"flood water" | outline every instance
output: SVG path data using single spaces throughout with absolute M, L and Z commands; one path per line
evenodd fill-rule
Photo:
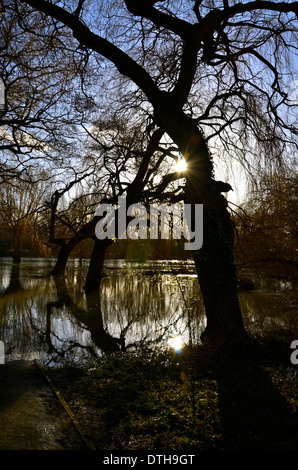
M 161 261 L 141 263 L 118 260 L 107 260 L 100 295 L 85 296 L 83 288 L 89 262 L 82 260 L 70 260 L 64 277 L 57 279 L 47 275 L 55 261 L 48 259 L 23 259 L 20 266 L 13 265 L 11 259 L 3 257 L 0 261 L 0 339 L 5 345 L 5 361 L 18 359 L 35 360 L 51 366 L 67 363 L 81 364 L 112 351 L 132 351 L 142 348 L 171 348 L 173 339 L 183 344 L 197 344 L 205 325 L 205 318 L 193 262 Z M 253 274 L 255 288 L 250 291 L 238 291 L 245 325 L 249 331 L 260 333 L 281 328 L 298 333 L 297 288 L 289 281 Z

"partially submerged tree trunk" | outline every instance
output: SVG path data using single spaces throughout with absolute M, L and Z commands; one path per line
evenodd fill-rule
M 60 250 L 57 257 L 55 265 L 51 272 L 52 277 L 53 276 L 59 276 L 64 274 L 69 256 L 72 251 L 77 244 L 82 240 L 80 239 L 74 238 L 67 242 L 63 243 L 60 248 Z
M 89 267 L 84 287 L 85 292 L 98 291 L 100 286 L 100 280 L 101 280 L 106 251 L 109 246 L 114 242 L 107 238 L 102 240 L 98 239 L 95 235 L 94 239 L 94 243 L 93 250 L 91 255 Z
M 23 290 L 23 288 L 20 279 L 20 264 L 16 263 L 12 265 L 11 270 L 11 274 L 10 281 L 8 286 L 4 291 L 4 295 L 5 295 L 18 292 Z
M 19 253 L 15 253 L 14 251 L 13 256 L 13 263 L 16 264 L 20 264 L 21 262 L 21 257 Z
M 57 258 L 56 263 L 52 271 L 51 270 L 51 275 L 55 276 L 64 274 L 68 259 L 70 254 L 77 244 L 84 240 L 88 238 L 94 238 L 95 228 L 97 223 L 99 219 L 95 216 L 92 220 L 83 225 L 81 229 L 75 234 L 74 234 L 72 238 L 67 241 L 63 239 L 59 238 L 57 239 L 53 237 L 54 222 L 52 222 L 53 225 L 50 239 L 52 243 L 56 243 L 60 245 L 60 250 Z M 52 221 L 55 219 L 52 217 Z M 55 209 L 54 207 L 53 213 Z

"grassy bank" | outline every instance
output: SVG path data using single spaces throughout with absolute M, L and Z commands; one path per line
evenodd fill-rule
M 262 449 L 298 449 L 298 393 L 297 366 L 289 369 L 289 344 L 280 337 L 277 341 L 273 339 L 254 341 L 254 353 L 244 360 L 235 357 L 231 360 L 208 358 L 201 348 L 187 349 L 178 354 L 171 351 L 162 352 L 146 351 L 135 353 L 122 353 L 109 355 L 83 368 L 64 367 L 50 370 L 51 376 L 77 417 L 89 439 L 93 441 L 97 449 L 106 450 L 177 450 Z

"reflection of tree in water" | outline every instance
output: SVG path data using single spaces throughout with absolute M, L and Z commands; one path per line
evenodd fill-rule
M 187 312 L 181 298 L 175 279 L 171 275 L 159 274 L 144 274 L 143 269 L 129 270 L 109 269 L 102 281 L 100 295 L 83 291 L 84 267 L 69 267 L 64 276 L 37 276 L 30 270 L 29 275 L 23 276 L 24 271 L 22 266 L 15 266 L 13 270 L 4 270 L 2 293 L 0 293 L 1 307 L 1 340 L 5 340 L 11 354 L 20 354 L 28 357 L 39 356 L 39 360 L 49 363 L 61 363 L 85 360 L 113 351 L 125 351 L 156 347 L 161 348 L 168 346 L 168 338 L 177 335 L 183 337 L 183 342 L 188 342 L 191 334 L 194 341 L 199 336 L 197 311 Z M 185 280 L 186 296 L 190 297 L 192 284 Z
M 199 295 L 195 285 L 187 279 L 178 288 L 177 281 L 173 275 L 169 274 L 158 275 L 158 271 L 149 275 L 139 272 L 124 272 L 123 275 L 109 276 L 102 281 L 101 288 L 101 303 L 105 323 L 111 318 L 117 319 L 114 323 L 120 325 L 122 330 L 127 329 L 127 348 L 141 348 L 158 346 L 162 348 L 167 342 L 169 336 L 176 335 L 183 336 L 185 342 L 190 343 L 197 340 L 204 327 L 204 321 L 203 308 L 201 302 L 191 302 L 192 297 Z M 184 291 L 185 296 L 188 300 L 188 305 L 185 304 L 180 291 L 181 287 Z
M 54 280 L 57 292 L 57 300 L 52 302 L 47 302 L 47 322 L 46 335 L 49 353 L 53 353 L 55 349 L 50 338 L 54 334 L 51 330 L 51 316 L 53 307 L 60 310 L 66 307 L 71 314 L 79 323 L 81 325 L 90 332 L 92 343 L 105 353 L 113 352 L 125 349 L 124 337 L 116 338 L 112 337 L 105 329 L 104 327 L 100 305 L 100 299 L 99 295 L 94 293 L 86 295 L 87 307 L 86 309 L 79 307 L 73 300 L 68 291 L 64 276 L 55 276 Z M 72 350 L 74 347 L 87 348 L 89 353 L 94 356 L 98 356 L 93 346 L 85 346 L 76 342 L 71 342 L 70 347 Z M 65 351 L 58 354 L 61 356 L 65 355 Z
M 132 350 L 165 345 L 169 336 L 180 334 L 188 341 L 191 334 L 199 335 L 197 311 L 187 312 L 179 294 L 175 286 L 172 275 L 165 278 L 146 276 L 140 273 L 130 272 L 117 273 L 106 276 L 102 281 L 100 294 L 96 292 L 91 292 L 83 294 L 80 288 L 80 273 L 77 273 L 76 282 L 63 276 L 55 276 L 54 280 L 58 299 L 47 304 L 47 338 L 49 351 L 54 352 L 50 339 L 53 335 L 50 325 L 52 308 L 62 309 L 66 307 L 69 313 L 83 329 L 89 331 L 94 346 L 83 346 L 72 342 L 71 347 L 79 347 L 87 349 L 90 355 L 97 356 L 95 349 L 99 348 L 103 353 Z
M 7 356 L 11 354 L 30 354 L 32 350 L 32 344 L 38 344 L 42 348 L 39 341 L 43 336 L 41 324 L 42 324 L 44 308 L 44 298 L 50 291 L 50 280 L 45 278 L 42 283 L 39 279 L 21 277 L 24 271 L 24 266 L 15 264 L 5 266 L 1 273 L 2 275 L 1 279 L 2 283 L 0 295 L 0 306 L 1 310 L 0 321 L 0 339 L 5 342 Z

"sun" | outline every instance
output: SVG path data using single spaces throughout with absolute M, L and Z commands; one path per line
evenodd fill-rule
M 177 161 L 175 165 L 175 171 L 178 172 L 182 172 L 186 171 L 187 167 L 187 163 L 185 159 L 183 158 L 182 158 L 178 160 Z
M 174 336 L 176 337 L 169 338 L 168 343 L 176 352 L 180 352 L 182 348 L 183 344 L 182 339 L 180 336 Z

